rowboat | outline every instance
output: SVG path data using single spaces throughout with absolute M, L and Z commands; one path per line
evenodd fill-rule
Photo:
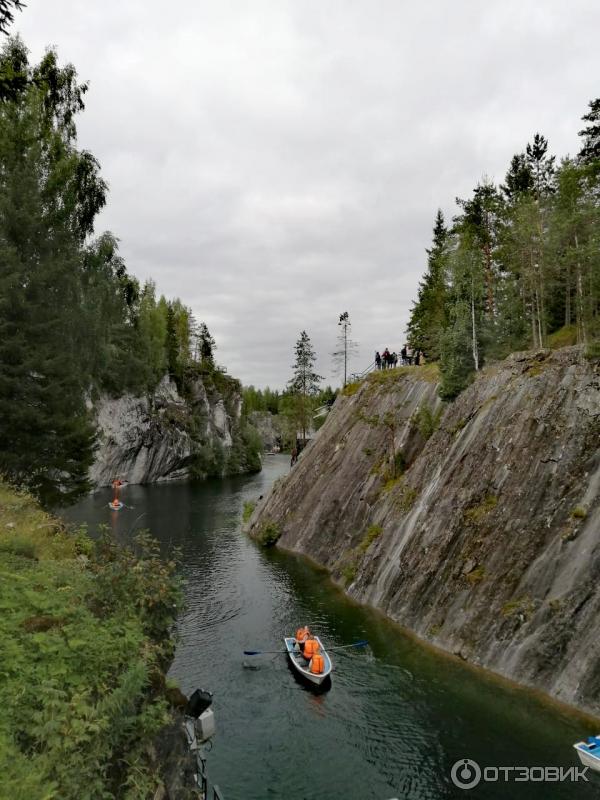
M 587 742 L 579 742 L 573 745 L 577 752 L 581 763 L 590 768 L 596 771 L 600 771 L 600 736 L 594 736 L 592 737 L 588 737 Z
M 314 636 L 319 645 L 319 651 L 324 660 L 324 669 L 322 673 L 318 674 L 311 673 L 309 667 L 309 663 L 302 654 L 299 648 L 296 648 L 296 639 L 293 637 L 284 637 L 285 647 L 292 665 L 295 669 L 303 678 L 316 685 L 320 685 L 330 674 L 332 670 L 332 662 L 325 650 L 320 639 Z

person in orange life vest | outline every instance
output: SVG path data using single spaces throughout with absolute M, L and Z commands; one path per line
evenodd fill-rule
M 313 656 L 310 662 L 310 672 L 314 674 L 322 674 L 324 670 L 325 664 L 323 656 L 317 651 Z
M 307 639 L 311 635 L 308 626 L 300 627 L 296 632 L 295 639 L 296 639 L 296 643 L 299 647 L 302 652 L 303 650 L 304 644 Z
M 310 660 L 319 650 L 319 644 L 315 638 L 312 636 L 305 641 L 304 646 L 303 654 L 305 659 Z

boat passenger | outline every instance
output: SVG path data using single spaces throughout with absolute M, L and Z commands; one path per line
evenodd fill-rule
M 306 640 L 310 635 L 310 631 L 307 625 L 303 627 L 298 629 L 295 636 L 297 642 L 302 642 Z
M 316 674 L 321 674 L 324 672 L 325 664 L 323 656 L 317 651 L 313 656 L 310 662 L 309 668 L 311 673 Z
M 311 636 L 311 637 L 306 640 L 304 644 L 303 654 L 306 659 L 309 660 L 319 651 L 319 644 L 315 638 Z
M 311 634 L 307 625 L 298 629 L 295 636 L 296 642 L 296 647 L 303 651 L 305 641 L 308 639 Z

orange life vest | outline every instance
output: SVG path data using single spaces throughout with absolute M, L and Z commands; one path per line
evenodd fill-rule
M 310 672 L 314 674 L 319 674 L 323 673 L 325 664 L 323 656 L 317 652 L 313 656 L 310 662 Z
M 317 653 L 319 649 L 319 645 L 317 641 L 313 638 L 306 640 L 304 647 L 304 654 L 305 658 L 309 659 L 313 657 Z

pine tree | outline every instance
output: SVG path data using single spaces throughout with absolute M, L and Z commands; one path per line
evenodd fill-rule
M 525 153 L 520 153 L 513 156 L 509 169 L 505 177 L 505 183 L 500 187 L 509 202 L 514 202 L 520 198 L 532 194 L 534 187 L 534 179 L 531 166 Z
M 553 181 L 555 156 L 547 156 L 548 140 L 542 135 L 536 132 L 532 143 L 527 144 L 526 151 L 526 161 L 530 168 L 533 179 L 533 187 L 538 203 L 543 196 L 552 192 L 554 188 Z
M 22 11 L 25 5 L 21 0 L 0 0 L 0 33 L 7 34 L 9 25 L 14 21 L 14 10 Z
M 589 102 L 590 111 L 582 117 L 582 120 L 590 124 L 579 132 L 579 136 L 583 137 L 583 143 L 578 157 L 581 162 L 588 165 L 593 164 L 600 161 L 600 97 Z
M 446 227 L 442 211 L 438 209 L 433 231 L 433 245 L 428 251 L 427 271 L 419 285 L 417 301 L 414 303 L 407 329 L 409 341 L 412 348 L 422 350 L 429 360 L 438 361 L 441 353 L 441 341 L 444 330 L 448 323 L 447 273 L 449 244 L 449 233 Z
M 339 316 L 338 326 L 340 330 L 338 337 L 338 345 L 336 350 L 332 354 L 335 366 L 338 370 L 343 372 L 343 386 L 346 386 L 349 360 L 356 351 L 357 347 L 357 343 L 351 339 L 351 322 L 347 310 Z
M 319 391 L 319 386 L 322 376 L 318 375 L 314 370 L 316 355 L 309 337 L 306 331 L 302 331 L 300 337 L 296 343 L 295 348 L 296 359 L 293 368 L 293 376 L 288 385 L 289 390 L 294 399 L 293 414 L 297 429 L 301 429 L 303 439 L 306 439 L 306 433 L 310 426 L 313 405 L 312 401 Z

